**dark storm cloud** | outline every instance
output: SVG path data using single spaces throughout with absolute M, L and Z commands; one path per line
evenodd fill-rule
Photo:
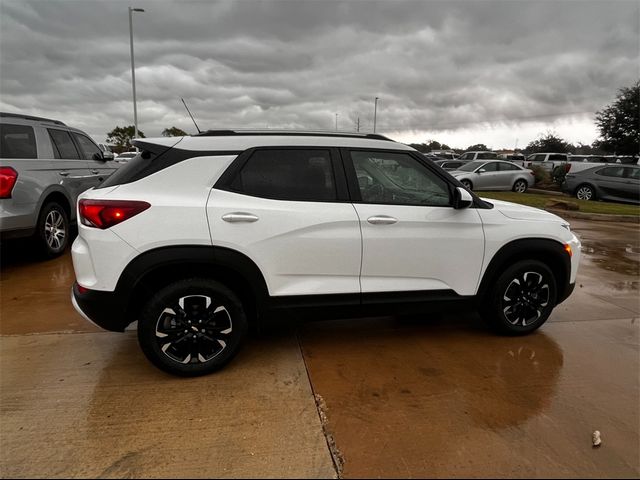
M 639 2 L 535 2 L 319 1 L 265 1 L 204 2 L 159 0 L 135 2 L 147 12 L 134 15 L 139 118 L 140 128 L 149 135 L 158 135 L 163 128 L 174 125 L 193 131 L 179 98 L 185 96 L 202 127 L 333 128 L 337 111 L 341 129 L 351 129 L 358 115 L 364 128 L 371 128 L 373 97 L 380 96 L 379 129 L 401 136 L 408 132 L 451 130 L 485 122 L 505 122 L 516 125 L 528 118 L 594 111 L 611 101 L 619 87 L 629 85 L 639 77 Z M 132 123 L 127 3 L 116 1 L 0 1 L 0 109 L 54 117 L 80 127 L 99 138 L 114 126 Z

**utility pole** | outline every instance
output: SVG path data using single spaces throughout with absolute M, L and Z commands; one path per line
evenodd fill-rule
M 360 119 L 358 115 L 357 120 L 357 132 L 361 131 L 360 130 Z
M 377 132 L 376 131 L 377 111 L 377 105 L 379 98 L 380 97 L 375 97 L 374 104 L 374 116 L 373 133 Z
M 338 113 L 335 113 L 335 130 L 337 133 L 338 129 Z

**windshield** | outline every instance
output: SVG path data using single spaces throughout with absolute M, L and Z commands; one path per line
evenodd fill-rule
M 475 170 L 486 163 L 487 162 L 481 161 L 473 161 L 459 167 L 457 170 L 462 171 L 471 172 Z

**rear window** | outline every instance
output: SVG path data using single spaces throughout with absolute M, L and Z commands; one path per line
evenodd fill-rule
M 21 158 L 26 159 L 28 158 L 37 159 L 37 151 L 35 137 L 33 129 L 31 126 L 4 124 L 0 124 L 0 158 Z
M 329 150 L 302 149 L 272 150 L 257 150 L 249 159 L 231 185 L 232 190 L 254 196 L 266 198 L 296 201 L 332 201 L 337 199 L 334 174 Z

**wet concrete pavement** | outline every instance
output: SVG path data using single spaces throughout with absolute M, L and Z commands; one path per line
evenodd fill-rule
M 640 299 L 639 294 L 640 234 L 636 225 L 573 221 L 572 226 L 582 238 L 585 250 L 575 294 L 555 310 L 549 322 L 536 334 L 518 338 L 497 337 L 485 330 L 476 315 L 365 319 L 310 323 L 296 329 L 282 329 L 252 340 L 231 365 L 218 374 L 194 379 L 176 379 L 151 367 L 137 348 L 135 333 L 116 334 L 100 332 L 77 315 L 68 301 L 73 275 L 69 256 L 38 264 L 23 252 L 3 251 L 0 290 L 0 470 L 1 477 L 50 476 L 328 477 L 335 473 L 313 394 L 322 398 L 327 430 L 344 460 L 343 477 L 499 476 L 636 477 L 640 475 Z M 591 448 L 591 432 L 602 431 L 603 447 Z

